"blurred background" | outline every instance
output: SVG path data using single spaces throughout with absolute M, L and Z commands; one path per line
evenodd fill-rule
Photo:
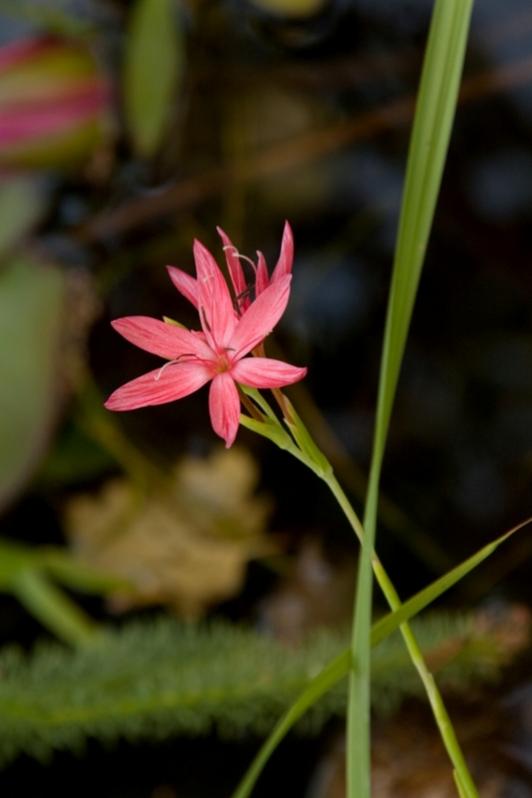
M 291 648 L 319 627 L 342 628 L 349 618 L 356 559 L 353 537 L 324 485 L 268 442 L 241 429 L 234 450 L 223 452 L 208 423 L 206 391 L 171 405 L 114 416 L 101 403 L 115 387 L 153 367 L 155 360 L 115 335 L 108 322 L 122 315 L 168 316 L 195 327 L 195 313 L 167 280 L 166 263 L 193 272 L 192 241 L 197 236 L 221 261 L 220 224 L 243 254 L 263 250 L 271 268 L 276 262 L 285 218 L 294 229 L 296 252 L 291 302 L 268 352 L 309 368 L 308 379 L 288 392 L 359 510 L 364 499 L 383 326 L 412 112 L 432 5 L 428 0 L 32 0 L 2 0 L 0 15 L 0 638 L 31 653 L 36 640 L 59 638 L 64 646 L 83 646 L 101 623 L 121 627 L 165 613 L 193 625 L 205 619 L 243 623 Z M 530 514 L 532 463 L 532 11 L 529 0 L 482 0 L 475 8 L 460 104 L 396 403 L 385 465 L 378 550 L 404 598 Z M 469 616 L 498 652 L 497 682 L 477 678 L 450 695 L 487 796 L 532 796 L 531 705 L 528 640 L 532 538 L 525 529 L 445 599 L 447 611 Z M 45 763 L 19 751 L 7 756 L 0 782 L 6 796 L 91 796 L 165 798 L 228 795 L 261 739 L 242 732 L 222 741 L 214 729 L 199 740 L 172 734 L 162 743 L 121 740 L 111 748 L 94 739 L 78 754 L 63 751 Z M 428 782 L 442 786 L 433 796 L 452 795 L 445 763 L 423 703 L 410 698 L 376 721 L 375 777 L 379 796 L 428 796 Z M 281 751 L 255 794 L 342 798 L 342 721 L 328 719 L 319 734 L 293 738 Z M 440 647 L 459 646 L 463 634 L 451 630 Z M 416 760 L 420 727 L 424 730 L 423 766 Z

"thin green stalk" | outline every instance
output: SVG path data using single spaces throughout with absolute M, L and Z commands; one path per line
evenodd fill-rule
M 421 679 L 431 706 L 436 723 L 448 754 L 467 798 L 476 798 L 478 794 L 465 760 L 441 695 L 433 676 L 426 664 L 420 647 L 409 625 L 405 623 L 399 627 L 411 660 Z M 363 526 L 334 474 L 322 477 L 333 494 L 358 538 L 362 542 L 364 535 Z M 401 606 L 401 601 L 387 573 L 375 552 L 372 552 L 371 564 L 376 579 L 392 611 L 398 610 Z
M 312 470 L 328 486 L 341 508 L 363 547 L 365 536 L 364 527 L 337 479 L 328 460 L 318 447 L 290 401 L 283 395 L 282 405 L 277 394 L 275 397 L 283 411 L 289 414 L 284 420 L 292 437 L 283 428 L 265 398 L 256 390 L 243 387 L 244 391 L 264 413 L 262 422 L 244 415 L 240 416 L 242 425 L 268 438 Z M 400 630 L 412 662 L 419 674 L 423 684 L 444 744 L 460 782 L 467 791 L 467 798 L 477 798 L 477 792 L 469 772 L 440 693 L 427 666 L 415 637 L 407 623 L 402 623 Z M 372 550 L 370 563 L 378 583 L 392 611 L 397 611 L 402 605 L 395 589 L 376 553 Z M 246 790 L 251 785 L 265 762 L 288 728 L 284 719 L 274 733 L 274 740 L 268 740 L 245 780 Z M 237 792 L 237 796 L 249 794 L 243 789 L 242 793 Z M 291 709 L 288 714 L 288 720 L 291 716 Z
M 289 410 L 289 419 L 284 418 L 293 438 L 281 427 L 268 403 L 258 391 L 245 388 L 246 395 L 251 396 L 265 414 L 263 423 L 241 415 L 242 425 L 268 438 L 308 467 L 328 486 L 362 545 L 365 536 L 364 527 L 337 479 L 330 464 L 313 440 L 308 430 L 288 399 L 284 397 L 283 408 Z M 458 778 L 466 791 L 467 798 L 477 798 L 477 792 L 471 777 L 438 688 L 425 662 L 420 648 L 409 626 L 406 622 L 399 627 L 411 660 L 419 675 L 424 686 L 441 736 Z M 258 756 L 239 791 L 233 797 L 248 795 L 248 791 L 268 758 L 289 727 L 287 723 L 292 717 L 292 708 Z M 378 583 L 392 611 L 397 611 L 402 605 L 395 589 L 376 553 L 372 550 L 371 565 Z
M 306 712 L 314 704 L 346 675 L 349 669 L 350 659 L 350 652 L 347 650 L 328 663 L 320 673 L 307 687 L 276 724 L 271 734 L 263 745 L 231 798 L 246 798 L 250 795 L 257 780 L 266 763 L 287 733 Z

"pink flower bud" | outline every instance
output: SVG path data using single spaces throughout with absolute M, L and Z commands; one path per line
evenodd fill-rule
M 50 38 L 32 38 L 0 47 L 0 168 L 67 166 L 87 158 L 101 142 L 109 127 L 110 113 L 110 87 L 106 78 L 87 49 L 79 42 L 72 43 Z

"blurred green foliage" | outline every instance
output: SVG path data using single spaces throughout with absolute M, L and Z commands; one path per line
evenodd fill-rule
M 180 22 L 173 0 L 136 0 L 131 9 L 129 33 L 126 42 L 123 81 L 125 118 L 134 147 L 139 156 L 149 157 L 154 154 L 167 130 L 171 115 L 174 111 L 176 94 L 184 64 L 184 40 L 179 26 Z
M 29 658 L 13 647 L 0 653 L 0 717 L 0 759 L 6 762 L 23 752 L 46 761 L 54 750 L 82 751 L 87 738 L 96 738 L 110 744 L 123 737 L 129 740 L 164 739 L 173 734 L 204 735 L 216 730 L 221 736 L 240 737 L 268 732 L 277 717 L 317 671 L 348 642 L 347 634 L 329 632 L 315 635 L 303 647 L 292 651 L 263 635 L 225 623 L 180 626 L 168 618 L 132 623 L 117 630 L 109 629 L 90 646 L 71 653 L 56 644 L 42 643 Z M 506 645 L 466 616 L 434 615 L 416 623 L 416 631 L 428 655 L 440 660 L 442 684 L 452 689 L 466 690 L 477 688 L 483 681 L 494 679 L 507 657 Z M 419 681 L 397 636 L 393 636 L 376 649 L 373 669 L 375 709 L 390 712 L 403 698 L 420 694 Z M 342 686 L 328 693 L 303 720 L 301 728 L 316 731 L 329 717 L 345 713 L 345 694 Z
M 40 263 L 27 257 L 17 257 L 5 264 L 0 272 L 0 338 L 3 343 L 0 349 L 0 373 L 3 377 L 0 398 L 0 504 L 5 504 L 21 486 L 35 468 L 39 454 L 44 452 L 53 420 L 58 415 L 61 399 L 60 385 L 61 339 L 65 312 L 65 275 L 54 266 Z

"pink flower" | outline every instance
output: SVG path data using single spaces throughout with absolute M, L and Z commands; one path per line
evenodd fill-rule
M 198 240 L 193 243 L 197 280 L 178 270 L 178 288 L 198 309 L 202 331 L 189 330 L 148 317 L 127 317 L 113 321 L 113 327 L 132 344 L 169 361 L 161 367 L 127 383 L 112 393 L 105 405 L 110 410 L 124 411 L 173 401 L 185 397 L 210 382 L 209 409 L 213 429 L 230 448 L 235 439 L 239 425 L 240 403 L 237 384 L 257 388 L 277 388 L 297 382 L 305 376 L 307 369 L 293 366 L 271 358 L 246 356 L 272 331 L 284 312 L 289 298 L 291 275 L 291 251 L 289 227 L 285 227 L 283 245 L 285 250 L 284 263 L 289 265 L 285 270 L 279 269 L 257 294 L 256 298 L 243 310 L 236 304 L 236 310 L 223 275 L 210 252 Z M 241 285 L 232 280 L 236 292 Z M 171 279 L 176 283 L 172 266 Z
M 235 297 L 235 311 L 239 316 L 252 304 L 252 292 L 257 297 L 270 285 L 285 276 L 291 274 L 294 252 L 294 245 L 292 231 L 289 223 L 285 222 L 279 258 L 270 279 L 266 262 L 262 252 L 257 252 L 257 265 L 246 256 L 240 254 L 227 235 L 221 228 L 217 228 L 224 247 L 226 262 Z M 178 291 L 198 308 L 198 293 L 197 280 L 176 267 L 168 266 L 168 270 L 171 279 Z M 246 261 L 251 267 L 253 280 L 251 286 L 246 279 L 242 261 Z

